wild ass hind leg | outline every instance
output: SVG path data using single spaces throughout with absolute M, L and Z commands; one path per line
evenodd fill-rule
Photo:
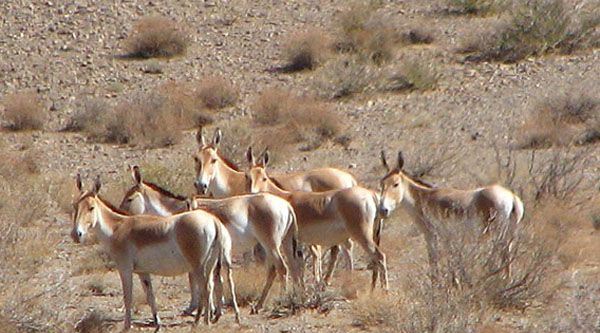
M 190 273 L 188 274 L 188 278 L 190 289 L 191 297 L 190 302 L 187 308 L 183 310 L 182 314 L 188 316 L 192 316 L 195 310 L 198 309 L 199 304 L 199 300 L 198 298 L 199 294 L 198 285 L 198 281 L 195 280 L 194 275 L 195 274 Z
M 258 302 L 255 306 L 253 306 L 251 310 L 251 314 L 258 314 L 258 312 L 263 306 L 269 291 L 271 288 L 276 275 L 276 270 L 273 264 L 270 264 L 268 260 L 267 263 L 267 268 L 268 266 L 265 285 L 261 294 L 260 298 Z
M 232 262 L 230 254 L 226 254 L 222 259 L 222 263 L 227 273 L 227 278 L 229 286 L 231 296 L 231 300 L 235 315 L 237 324 L 240 324 L 241 322 L 240 312 L 237 301 L 235 289 L 235 285 L 233 277 Z M 222 278 L 220 283 L 222 284 Z M 222 291 L 222 285 L 221 289 Z
M 151 309 L 153 320 L 157 331 L 161 325 L 161 321 L 159 317 L 157 312 L 157 308 L 150 275 L 146 273 L 142 274 L 138 274 L 141 283 L 146 296 L 146 300 Z
M 323 280 L 325 285 L 326 286 L 330 285 L 330 281 L 333 275 L 337 261 L 338 255 L 340 251 L 340 247 L 341 246 L 337 245 L 330 248 L 330 259 L 327 271 Z

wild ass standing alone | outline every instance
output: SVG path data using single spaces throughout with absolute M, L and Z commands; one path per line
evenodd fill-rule
M 333 247 L 330 264 L 325 279 L 327 283 L 331 277 L 337 257 L 336 246 L 350 238 L 360 245 L 370 258 L 373 273 L 372 280 L 372 289 L 376 286 L 377 279 L 380 273 L 384 289 L 388 290 L 388 282 L 386 262 L 385 256 L 376 243 L 374 234 L 378 233 L 380 229 L 376 224 L 378 196 L 373 191 L 357 186 L 348 189 L 334 190 L 323 192 L 286 191 L 279 187 L 266 173 L 266 164 L 268 160 L 268 151 L 265 151 L 263 162 L 252 166 L 247 174 L 251 183 L 250 188 L 252 193 L 266 191 L 276 194 L 289 201 L 294 209 L 298 220 L 299 237 L 302 242 L 313 245 Z
M 390 169 L 383 150 L 381 155 L 382 162 L 388 172 L 381 181 L 381 188 L 380 211 L 383 216 L 388 216 L 400 203 L 407 210 L 424 236 L 427 246 L 430 264 L 435 273 L 437 269 L 437 252 L 438 236 L 435 231 L 435 227 L 428 218 L 432 215 L 437 219 L 442 219 L 450 215 L 461 219 L 474 218 L 481 223 L 482 234 L 486 234 L 492 223 L 504 222 L 509 224 L 502 226 L 502 232 L 508 232 L 523 219 L 524 207 L 520 198 L 509 190 L 497 184 L 470 190 L 461 190 L 450 188 L 435 188 L 408 176 L 403 170 L 404 160 L 401 152 L 398 153 L 397 165 L 394 169 Z M 510 234 L 508 244 L 503 254 L 506 275 L 510 276 L 510 260 L 509 256 L 511 245 Z
M 235 245 L 233 249 L 234 253 L 241 254 L 252 249 L 258 243 L 266 250 L 267 279 L 259 300 L 257 304 L 252 311 L 256 312 L 261 309 L 272 285 L 276 274 L 280 277 L 282 288 L 285 292 L 288 272 L 290 265 L 293 278 L 296 285 L 303 289 L 302 275 L 296 254 L 297 232 L 296 215 L 288 202 L 274 195 L 265 193 L 236 196 L 222 199 L 193 198 L 191 208 L 204 210 L 216 215 L 227 229 Z M 154 184 L 143 181 L 139 168 L 134 165 L 131 169 L 134 185 L 127 192 L 121 203 L 121 208 L 136 214 L 152 214 L 166 216 L 187 210 L 188 203 L 185 198 L 174 195 Z M 186 312 L 192 313 L 198 305 L 198 300 L 193 298 Z M 216 288 L 222 288 L 218 280 Z
M 98 195 L 101 185 L 99 177 L 90 191 L 83 191 L 80 175 L 77 175 L 77 184 L 80 194 L 74 206 L 72 237 L 76 243 L 86 243 L 91 239 L 90 234 L 98 239 L 116 263 L 122 283 L 125 310 L 124 327 L 127 331 L 131 325 L 132 285 L 132 273 L 138 274 L 152 312 L 154 322 L 158 329 L 161 323 L 157 311 L 150 274 L 173 276 L 189 272 L 193 277 L 193 281 L 199 285 L 195 291 L 201 293 L 202 306 L 205 310 L 205 324 L 210 325 L 213 306 L 213 276 L 215 268 L 220 260 L 227 272 L 237 323 L 240 320 L 231 268 L 231 237 L 216 216 L 201 210 L 197 210 L 165 217 L 142 215 L 131 216 L 113 206 Z M 197 324 L 202 309 L 199 309 L 194 320 Z M 217 302 L 217 313 L 222 313 Z
M 194 184 L 198 194 L 211 196 L 217 198 L 248 193 L 248 181 L 244 172 L 239 170 L 232 162 L 222 156 L 218 150 L 222 137 L 222 132 L 217 128 L 209 145 L 203 135 L 202 127 L 197 132 L 196 138 L 199 146 L 194 156 L 196 171 L 196 179 Z M 318 192 L 336 189 L 350 188 L 358 184 L 351 174 L 335 168 L 319 168 L 319 169 L 274 176 L 273 180 L 285 190 L 298 191 Z M 311 251 L 316 261 L 314 265 L 315 277 L 318 281 L 321 275 L 321 252 L 319 247 L 311 247 Z M 347 259 L 351 270 L 353 269 L 352 250 L 352 242 L 349 240 L 341 244 L 342 253 Z M 255 162 L 250 147 L 246 156 L 251 165 Z

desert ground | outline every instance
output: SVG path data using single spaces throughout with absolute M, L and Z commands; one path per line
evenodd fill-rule
M 380 151 L 385 150 L 391 162 L 401 149 L 408 173 L 440 186 L 467 189 L 499 182 L 523 198 L 526 216 L 517 228 L 513 278 L 506 279 L 490 272 L 486 263 L 495 258 L 494 239 L 460 238 L 472 232 L 462 221 L 437 221 L 450 228 L 442 254 L 441 283 L 430 281 L 425 241 L 408 214 L 399 208 L 386 221 L 380 248 L 386 253 L 390 275 L 390 292 L 369 291 L 370 278 L 363 251 L 355 246 L 356 271 L 349 272 L 338 266 L 331 285 L 322 290 L 314 285 L 310 265 L 306 270 L 304 295 L 280 295 L 277 282 L 262 313 L 249 315 L 266 275 L 260 265 L 235 259 L 235 273 L 243 320 L 237 326 L 230 309 L 210 330 L 253 332 L 600 332 L 600 6 L 592 0 L 480 1 L 442 0 L 364 1 L 149 1 L 46 1 L 12 0 L 0 2 L 0 185 L 3 193 L 0 203 L 0 332 L 109 332 L 121 330 L 124 313 L 120 281 L 114 265 L 100 245 L 84 246 L 71 240 L 73 204 L 78 195 L 74 178 L 80 172 L 88 189 L 97 174 L 104 182 L 100 194 L 117 206 L 132 183 L 129 165 L 140 165 L 144 178 L 183 196 L 194 194 L 196 132 L 200 125 L 209 140 L 217 127 L 223 131 L 222 154 L 246 170 L 245 148 L 252 146 L 259 152 L 268 147 L 271 155 L 270 172 L 279 173 L 329 166 L 350 171 L 362 185 L 378 192 L 385 169 L 381 166 Z M 193 318 L 180 315 L 189 298 L 187 277 L 153 277 L 163 332 L 205 331 L 203 324 L 192 327 Z M 151 315 L 138 280 L 134 279 L 134 332 L 152 331 Z M 455 272 L 465 273 L 471 283 L 456 286 Z

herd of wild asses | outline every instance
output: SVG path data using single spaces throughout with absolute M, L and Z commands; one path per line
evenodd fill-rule
M 382 151 L 382 162 L 388 173 L 382 177 L 380 192 L 360 186 L 352 174 L 339 169 L 327 167 L 289 174 L 271 175 L 267 172 L 270 153 L 266 150 L 256 157 L 250 147 L 246 153 L 249 168 L 242 171 L 220 153 L 221 131 L 217 129 L 211 141 L 207 142 L 200 128 L 197 135 L 198 148 L 194 155 L 196 174 L 194 185 L 199 195 L 188 198 L 173 194 L 156 184 L 144 181 L 139 166 L 130 167 L 134 183 L 117 208 L 100 196 L 101 182 L 98 176 L 89 190 L 83 190 L 81 176 L 77 176 L 78 197 L 76 201 L 71 236 L 78 243 L 100 242 L 116 263 L 123 289 L 125 312 L 124 326 L 127 331 L 131 325 L 133 272 L 139 276 L 157 328 L 161 325 L 154 296 L 150 274 L 172 276 L 188 273 L 192 299 L 184 312 L 195 315 L 196 324 L 204 312 L 204 324 L 215 323 L 223 313 L 223 283 L 220 271 L 226 272 L 233 310 L 238 324 L 240 318 L 232 272 L 232 254 L 242 254 L 253 249 L 258 243 L 263 250 L 267 274 L 263 290 L 251 312 L 259 312 L 277 276 L 285 293 L 289 273 L 296 291 L 304 291 L 304 261 L 300 246 L 306 246 L 313 255 L 315 280 L 321 281 L 321 248 L 331 249 L 331 259 L 322 281 L 329 284 L 340 250 L 348 258 L 352 269 L 352 247 L 355 242 L 367 253 L 372 273 L 371 289 L 375 288 L 378 278 L 383 289 L 388 289 L 386 257 L 378 245 L 384 219 L 401 204 L 423 234 L 428 245 L 434 236 L 427 213 L 444 218 L 449 212 L 457 216 L 476 216 L 484 231 L 490 223 L 501 220 L 516 224 L 522 219 L 524 211 L 522 201 L 512 192 L 499 184 L 470 190 L 460 190 L 433 186 L 408 175 L 403 169 L 404 159 L 400 151 L 395 165 L 390 167 Z M 429 251 L 430 265 L 438 260 L 434 251 Z M 510 274 L 510 260 L 506 258 L 506 274 Z

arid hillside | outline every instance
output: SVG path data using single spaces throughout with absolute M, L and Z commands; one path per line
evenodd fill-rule
M 224 133 L 219 151 L 244 171 L 248 165 L 244 153 L 250 145 L 257 152 L 270 149 L 269 172 L 280 173 L 329 166 L 350 171 L 362 185 L 377 192 L 386 173 L 379 152 L 385 150 L 391 163 L 402 150 L 408 174 L 437 186 L 470 189 L 499 182 L 524 199 L 525 217 L 515 230 L 511 278 L 501 277 L 498 267 L 500 241 L 491 230 L 490 237 L 473 237 L 473 225 L 457 219 L 438 219 L 440 247 L 440 280 L 431 280 L 425 239 L 405 210 L 397 209 L 385 222 L 381 244 L 390 271 L 390 292 L 369 293 L 369 266 L 363 251 L 355 246 L 356 271 L 337 268 L 331 286 L 322 289 L 315 286 L 310 262 L 305 270 L 306 293 L 280 295 L 277 282 L 263 312 L 249 315 L 266 275 L 262 266 L 235 258 L 235 275 L 243 317 L 241 326 L 236 325 L 230 309 L 212 329 L 218 331 L 278 332 L 600 332 L 600 5 L 589 0 L 527 0 L 215 1 L 52 1 L 0 0 L 0 185 L 3 195 L 0 204 L 0 332 L 119 332 L 124 314 L 121 284 L 113 263 L 99 245 L 84 246 L 71 240 L 73 204 L 78 195 L 74 176 L 80 172 L 88 189 L 98 174 L 103 182 L 100 194 L 118 206 L 132 182 L 128 166 L 139 165 L 144 178 L 180 195 L 193 195 L 196 169 L 192 155 L 197 149 L 196 132 L 201 127 L 209 140 L 217 128 Z M 154 277 L 154 289 L 165 332 L 189 331 L 194 318 L 180 315 L 189 298 L 187 277 Z M 134 279 L 134 332 L 152 331 L 151 316 L 140 283 Z

